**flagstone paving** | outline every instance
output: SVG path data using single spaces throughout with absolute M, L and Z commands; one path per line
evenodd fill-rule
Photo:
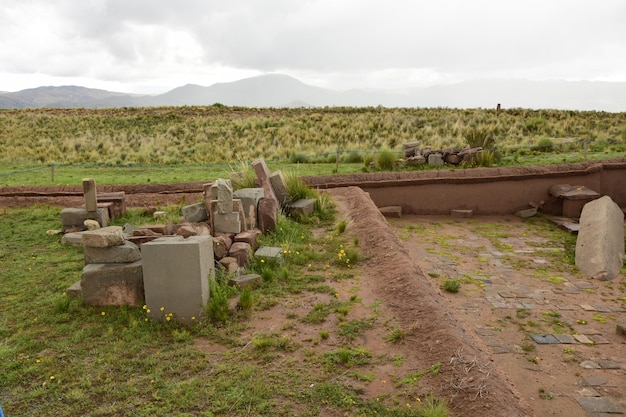
M 615 416 L 626 413 L 626 337 L 615 328 L 626 321 L 626 279 L 621 275 L 609 283 L 584 277 L 573 265 L 566 264 L 566 248 L 559 245 L 553 236 L 542 237 L 542 219 L 521 220 L 512 216 L 503 218 L 454 218 L 443 216 L 406 216 L 390 222 L 422 270 L 437 282 L 448 279 L 461 281 L 463 289 L 457 294 L 443 293 L 453 305 L 460 321 L 469 326 L 505 367 L 527 359 L 521 372 L 534 371 L 544 374 L 545 380 L 535 378 L 540 385 L 556 378 L 554 393 L 537 395 L 544 399 L 562 398 L 574 401 L 581 407 L 582 415 L 598 417 L 605 415 Z M 521 374 L 519 385 L 526 378 Z M 496 223 L 493 228 L 484 224 Z M 512 373 L 510 366 L 504 373 Z M 534 396 L 528 402 L 537 401 Z

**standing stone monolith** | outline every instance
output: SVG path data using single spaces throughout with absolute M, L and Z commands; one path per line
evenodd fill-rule
M 624 242 L 624 214 L 618 205 L 608 196 L 603 196 L 584 205 L 579 221 L 580 227 L 576 243 L 575 258 L 576 265 L 581 271 L 589 276 L 606 280 L 611 280 L 619 274 L 623 266 L 625 249 Z
M 88 213 L 95 213 L 97 210 L 97 203 L 96 186 L 94 178 L 86 178 L 82 180 L 84 197 L 85 203 L 85 208 Z
M 264 197 L 273 199 L 279 202 L 275 194 L 270 181 L 270 172 L 264 160 L 262 158 L 251 162 L 257 177 L 264 191 Z

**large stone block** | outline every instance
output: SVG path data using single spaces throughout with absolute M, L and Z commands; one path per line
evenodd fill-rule
M 126 212 L 125 195 L 124 191 L 117 192 L 99 193 L 98 192 L 97 197 L 98 204 L 103 203 L 110 203 L 112 204 L 108 207 L 109 215 L 111 219 L 124 216 Z
M 207 209 L 204 202 L 200 202 L 190 205 L 186 206 L 182 208 L 182 214 L 186 222 L 193 223 L 197 223 L 206 221 L 209 219 Z
M 143 275 L 147 306 L 150 311 L 149 317 L 156 320 L 163 321 L 170 317 L 181 322 L 191 322 L 202 318 L 205 306 L 209 298 L 209 280 L 214 279 L 215 274 L 212 237 L 208 236 L 192 236 L 186 239 L 180 237 L 160 238 L 142 245 L 142 261 L 144 265 Z
M 239 212 L 224 213 L 224 214 L 215 212 L 213 215 L 213 227 L 215 232 L 228 233 L 240 233 L 242 230 L 242 226 Z
M 624 214 L 618 205 L 607 195 L 588 203 L 583 208 L 579 222 L 580 226 L 576 244 L 575 257 L 576 266 L 584 273 L 590 276 L 602 279 L 611 280 L 619 274 L 624 262 Z
M 90 212 L 83 208 L 63 208 L 60 214 L 63 232 L 65 232 L 71 229 L 85 230 L 84 221 L 88 219 L 97 220 L 101 227 L 106 227 L 109 222 L 108 210 L 103 208 L 99 209 L 94 213 Z
M 444 163 L 443 157 L 441 154 L 437 153 L 431 153 L 428 157 L 428 164 L 432 166 L 442 166 Z
M 130 263 L 137 261 L 141 259 L 141 254 L 137 245 L 126 240 L 122 245 L 104 248 L 85 246 L 84 251 L 85 264 Z
M 283 206 L 292 201 L 288 190 L 286 181 L 281 171 L 276 171 L 270 175 L 269 179 L 273 190 L 278 200 L 279 205 Z
M 99 229 L 87 231 L 82 234 L 82 243 L 83 247 L 105 248 L 123 245 L 125 240 L 122 227 L 118 226 L 110 226 Z
M 276 226 L 278 205 L 276 199 L 266 198 L 262 198 L 258 204 L 258 222 L 259 228 L 263 234 L 269 231 L 275 230 Z
M 257 217 L 258 219 L 258 203 L 261 198 L 264 198 L 264 192 L 263 188 L 246 188 L 234 191 L 233 198 L 241 200 L 242 206 L 246 221 L 246 231 L 258 227 Z
M 100 306 L 112 305 L 117 306 L 126 305 L 139 306 L 144 304 L 144 292 L 142 268 L 142 261 L 125 264 L 88 264 L 83 269 L 80 283 L 80 287 L 84 302 L 89 305 Z

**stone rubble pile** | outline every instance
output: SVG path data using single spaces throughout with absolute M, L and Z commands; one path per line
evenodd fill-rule
M 246 273 L 246 268 L 254 256 L 282 261 L 282 248 L 258 247 L 258 236 L 275 229 L 278 209 L 296 216 L 308 216 L 314 212 L 315 199 L 291 201 L 286 181 L 281 172 L 271 173 L 262 158 L 252 163 L 260 187 L 233 190 L 230 180 L 220 179 L 204 185 L 204 201 L 182 207 L 183 223 L 132 227 L 107 226 L 110 219 L 125 213 L 123 194 L 110 193 L 105 196 L 107 201 L 99 200 L 93 179 L 84 179 L 85 208 L 63 209 L 61 216 L 64 233 L 63 242 L 83 246 L 85 253 L 85 266 L 80 280 L 67 290 L 68 295 L 82 297 L 86 304 L 97 306 L 145 305 L 150 318 L 161 321 L 174 319 L 184 322 L 200 320 L 209 297 L 209 281 L 214 279 L 216 266 L 230 276 L 229 284 L 241 288 L 260 285 L 262 281 L 259 275 Z M 101 228 L 86 231 L 85 220 L 95 220 Z
M 452 165 L 459 165 L 465 163 L 472 163 L 475 159 L 477 154 L 483 151 L 482 147 L 460 149 L 435 150 L 428 146 L 420 149 L 420 142 L 403 143 L 404 155 L 404 162 L 410 165 L 420 165 L 427 164 L 433 166 L 441 166 L 445 164 Z

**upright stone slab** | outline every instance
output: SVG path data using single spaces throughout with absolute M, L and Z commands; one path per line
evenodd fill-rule
M 264 192 L 263 188 L 247 188 L 234 191 L 233 194 L 234 199 L 240 199 L 246 220 L 246 230 L 250 230 L 258 227 L 258 203 L 260 199 L 264 197 Z
M 231 185 L 226 180 L 222 179 L 218 179 L 216 182 L 217 198 L 217 212 L 221 214 L 228 214 L 233 212 L 233 191 Z
M 207 209 L 204 202 L 201 202 L 186 206 L 182 208 L 182 214 L 185 221 L 191 223 L 197 223 L 207 221 L 209 218 L 208 214 Z
M 142 261 L 135 261 L 137 262 L 122 264 L 88 264 L 83 269 L 80 284 L 80 288 L 84 302 L 89 305 L 98 306 L 119 306 L 124 305 L 139 306 L 144 304 L 144 291 L 142 269 Z
M 150 318 L 160 321 L 165 321 L 168 316 L 180 322 L 193 322 L 201 319 L 203 315 L 203 309 L 209 298 L 209 280 L 215 277 L 212 237 L 208 236 L 192 236 L 186 239 L 180 237 L 160 238 L 142 245 L 143 278 L 146 297 L 146 306 L 150 310 L 148 314 Z
M 85 208 L 87 212 L 96 212 L 98 207 L 97 208 L 97 203 L 96 186 L 94 178 L 86 178 L 82 180 L 83 189 L 85 204 Z
M 583 208 L 579 222 L 580 226 L 576 244 L 575 257 L 576 266 L 584 273 L 590 276 L 607 280 L 611 280 L 617 276 L 623 266 L 625 249 L 624 244 L 624 214 L 618 205 L 607 195 L 586 204 Z
M 262 187 L 264 190 L 264 197 L 272 199 L 278 202 L 278 200 L 274 192 L 270 182 L 270 172 L 264 160 L 262 158 L 254 161 L 252 165 L 255 171 L 257 177 L 260 182 Z
M 288 190 L 286 181 L 281 171 L 276 171 L 270 175 L 269 179 L 273 190 L 278 200 L 279 206 L 284 206 L 292 201 Z
M 87 231 L 82 234 L 82 247 L 106 248 L 123 245 L 125 240 L 122 227 L 118 226 L 110 226 L 95 230 Z
M 275 230 L 276 226 L 277 216 L 277 211 L 278 207 L 277 200 L 270 198 L 263 198 L 259 200 L 258 207 L 258 226 L 262 233 L 266 233 L 270 231 Z
M 241 231 L 244 231 L 248 229 L 245 215 L 242 202 L 240 199 L 233 199 L 233 212 L 238 213 L 241 225 Z

